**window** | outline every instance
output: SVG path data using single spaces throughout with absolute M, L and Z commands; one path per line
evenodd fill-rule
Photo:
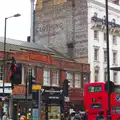
M 113 74 L 113 82 L 116 83 L 117 83 L 117 72 L 114 71 Z
M 100 85 L 98 86 L 89 86 L 88 88 L 88 92 L 101 92 L 102 91 L 102 87 Z
M 120 86 L 119 85 L 115 85 L 115 93 L 119 93 L 120 95 Z
M 81 88 L 81 74 L 79 73 L 75 73 L 75 87 L 77 88 Z
M 95 68 L 95 82 L 98 82 L 99 80 L 99 70 L 96 70 Z
M 99 52 L 98 48 L 95 48 L 94 51 L 94 60 L 98 60 L 98 50 Z
M 107 82 L 108 78 L 108 74 L 106 68 L 104 71 L 104 81 Z
M 44 69 L 43 78 L 43 85 L 50 86 L 50 70 Z
M 0 80 L 3 80 L 4 78 L 4 69 L 2 64 L 0 67 Z
M 97 30 L 94 30 L 94 39 L 99 39 L 99 35 Z
M 70 87 L 73 87 L 73 73 L 67 72 L 67 76 L 66 77 L 70 82 Z
M 28 75 L 32 75 L 32 68 L 30 67 L 28 67 Z
M 104 54 L 104 62 L 107 62 L 107 51 L 105 49 Z
M 106 43 L 107 40 L 107 36 L 105 32 L 104 34 L 104 40 Z
M 59 84 L 59 71 L 57 70 L 52 70 L 52 85 L 54 86 L 58 86 Z
M 113 34 L 112 41 L 113 39 L 113 44 L 116 45 L 117 43 L 117 37 L 114 35 Z
M 117 64 L 117 53 L 115 52 L 113 52 L 113 64 Z

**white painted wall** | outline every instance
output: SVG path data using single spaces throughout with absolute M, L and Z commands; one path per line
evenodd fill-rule
M 99 41 L 95 40 L 94 39 L 94 30 L 91 29 L 92 25 L 91 21 L 91 17 L 93 17 L 95 11 L 96 12 L 98 13 L 98 17 L 102 18 L 105 14 L 105 5 L 104 1 L 106 0 L 100 0 L 98 3 L 98 0 L 89 0 L 88 3 L 88 62 L 90 63 L 91 77 L 91 82 L 94 82 L 94 68 L 97 64 L 100 68 L 99 73 L 100 73 L 99 75 L 99 79 L 100 81 L 104 81 L 104 68 L 108 67 L 107 66 L 106 62 L 105 64 L 104 61 L 104 49 L 106 48 L 106 44 L 103 38 L 103 32 L 99 32 Z M 118 51 L 118 58 L 117 56 L 118 64 L 116 65 L 120 66 L 120 37 L 117 37 L 117 45 L 113 45 L 112 42 L 112 35 L 109 35 L 110 58 L 110 67 L 115 66 L 112 64 L 113 62 L 112 58 L 113 60 L 112 51 L 114 50 Z M 114 4 L 110 2 L 109 3 L 109 20 L 115 19 L 117 24 L 120 24 L 120 6 Z M 99 48 L 99 61 L 94 61 L 94 46 L 100 47 Z M 113 71 L 111 71 L 110 74 L 110 80 L 113 81 Z M 120 72 L 118 72 L 118 74 L 117 79 L 118 77 L 117 83 L 120 83 L 119 76 L 120 78 Z

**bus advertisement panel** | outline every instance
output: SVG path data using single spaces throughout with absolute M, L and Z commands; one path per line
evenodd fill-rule
M 106 91 L 105 90 L 105 83 L 103 82 L 98 82 L 96 83 L 90 83 L 85 85 L 84 88 L 84 106 L 86 110 L 87 112 L 88 110 L 88 120 L 94 120 L 96 117 L 99 111 L 104 111 L 104 117 L 107 118 L 108 104 L 108 95 Z M 110 99 L 111 97 L 111 109 L 112 119 L 115 120 L 119 120 L 120 118 L 120 85 L 115 85 L 115 89 L 113 93 L 112 92 Z

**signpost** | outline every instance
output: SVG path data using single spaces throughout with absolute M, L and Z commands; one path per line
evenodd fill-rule
M 35 120 L 40 120 L 40 116 L 39 118 L 40 114 L 41 105 L 40 107 L 41 103 L 40 105 L 41 102 L 40 97 L 41 99 L 40 95 L 41 96 L 40 92 L 41 86 L 39 85 L 32 85 L 32 119 Z

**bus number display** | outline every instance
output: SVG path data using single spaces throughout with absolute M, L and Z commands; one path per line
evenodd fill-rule
M 92 109 L 97 108 L 102 108 L 102 105 L 100 104 L 91 104 L 91 108 L 94 108 Z

